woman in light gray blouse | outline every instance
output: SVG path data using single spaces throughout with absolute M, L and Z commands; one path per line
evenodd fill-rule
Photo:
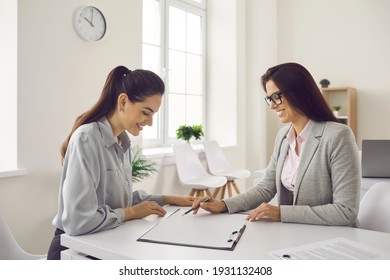
M 348 226 L 354 225 L 358 212 L 360 194 L 361 176 L 360 163 L 356 141 L 351 129 L 346 125 L 339 123 L 332 113 L 310 73 L 302 66 L 296 63 L 284 63 L 271 68 L 262 76 L 262 85 L 267 94 L 265 99 L 270 109 L 274 111 L 281 123 L 289 124 L 281 129 L 276 137 L 273 154 L 263 177 L 259 183 L 242 194 L 221 200 L 213 200 L 206 203 L 199 199 L 194 202 L 194 208 L 200 204 L 203 209 L 213 213 L 227 212 L 231 213 L 246 210 L 253 210 L 246 219 L 253 221 L 266 217 L 283 222 Z M 277 207 L 268 203 L 275 195 L 278 199 Z
M 153 72 L 145 70 L 137 70 L 131 71 L 125 67 L 119 65 L 109 73 L 99 100 L 92 108 L 77 118 L 69 135 L 63 144 L 61 150 L 63 161 L 63 166 L 58 204 L 58 211 L 53 221 L 56 231 L 48 253 L 48 259 L 59 259 L 61 250 L 68 249 L 60 245 L 60 235 L 64 233 L 71 235 L 77 235 L 88 234 L 117 227 L 127 220 L 142 218 L 151 214 L 161 216 L 165 215 L 164 204 L 171 204 L 183 206 L 190 206 L 194 199 L 190 197 L 155 195 L 149 195 L 142 191 L 132 191 L 131 154 L 129 133 L 135 136 L 139 135 L 145 125 L 152 125 L 153 116 L 159 109 L 165 89 L 163 81 Z

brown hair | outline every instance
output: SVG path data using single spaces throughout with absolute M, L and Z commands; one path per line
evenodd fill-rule
M 309 71 L 301 65 L 296 63 L 285 63 L 269 68 L 261 78 L 263 88 L 266 92 L 266 83 L 271 79 L 283 94 L 283 98 L 286 98 L 293 108 L 302 113 L 310 119 L 316 121 L 329 121 L 340 122 L 333 114 L 328 104 L 324 98 L 320 90 Z
M 132 71 L 123 66 L 118 66 L 109 73 L 99 99 L 95 105 L 90 109 L 76 118 L 75 122 L 71 131 L 64 142 L 61 147 L 61 154 L 64 159 L 70 139 L 76 129 L 82 125 L 96 121 L 104 116 L 108 116 L 116 107 L 118 96 L 122 93 L 126 93 L 129 99 L 132 103 L 143 102 L 148 97 L 158 94 L 164 95 L 165 85 L 161 78 L 156 74 L 150 71 L 138 69 Z

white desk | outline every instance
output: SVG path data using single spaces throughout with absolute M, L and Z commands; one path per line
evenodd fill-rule
M 130 221 L 114 229 L 83 236 L 70 236 L 65 234 L 61 235 L 61 243 L 74 252 L 78 252 L 101 259 L 112 259 L 116 260 L 125 259 L 154 260 L 206 260 L 210 259 L 225 260 L 236 260 L 243 259 L 247 260 L 272 259 L 269 252 L 286 248 L 299 246 L 338 237 L 342 237 L 388 252 L 390 257 L 390 234 L 347 227 L 337 227 L 281 223 L 264 220 L 257 222 L 248 222 L 246 229 L 234 251 L 229 251 L 197 248 L 141 242 L 136 240 L 155 224 L 158 219 L 153 217 L 148 217 L 144 219 Z

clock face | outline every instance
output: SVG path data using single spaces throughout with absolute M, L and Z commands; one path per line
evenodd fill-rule
M 82 7 L 76 11 L 74 19 L 74 27 L 78 35 L 83 39 L 87 41 L 97 41 L 101 40 L 104 36 L 106 31 L 106 22 L 104 17 L 100 10 L 95 7 L 91 6 L 85 6 L 87 7 Z

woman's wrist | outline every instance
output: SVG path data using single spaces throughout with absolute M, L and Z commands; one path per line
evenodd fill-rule
M 128 220 L 132 219 L 134 212 L 134 211 L 133 207 L 125 207 L 127 208 L 122 208 L 124 212 L 124 221 L 128 221 Z
M 163 205 L 171 204 L 175 204 L 175 201 L 174 196 L 168 195 L 163 195 Z
M 221 210 L 221 214 L 223 212 L 227 212 L 228 210 L 226 203 L 222 200 L 221 200 L 219 201 L 218 201 L 220 205 L 219 208 Z

